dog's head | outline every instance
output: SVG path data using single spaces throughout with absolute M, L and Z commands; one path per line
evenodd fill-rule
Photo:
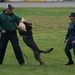
M 25 24 L 26 28 L 27 31 L 31 31 L 32 29 L 32 23 L 24 22 L 23 23 Z

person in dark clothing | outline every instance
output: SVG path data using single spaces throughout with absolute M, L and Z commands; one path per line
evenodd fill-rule
M 66 54 L 69 60 L 67 64 L 64 65 L 73 65 L 74 63 L 72 59 L 72 56 L 70 51 L 73 47 L 74 57 L 75 55 L 75 13 L 73 11 L 70 16 L 69 15 L 71 22 L 69 24 L 68 31 L 66 35 L 66 37 L 64 41 L 66 44 L 65 51 Z M 67 40 L 68 38 L 68 42 Z M 66 42 L 67 42 L 68 43 L 66 43 Z
M 35 42 L 34 42 L 32 30 L 32 24 L 31 23 L 23 22 L 25 26 L 27 31 L 25 32 L 21 30 L 20 29 L 18 25 L 19 30 L 19 34 L 22 36 L 23 40 L 27 46 L 29 46 L 32 50 L 34 54 L 35 59 L 41 64 L 39 65 L 44 65 L 45 63 L 41 60 L 40 55 L 40 53 L 44 53 L 45 54 L 50 53 L 53 49 L 54 48 L 49 48 L 51 49 L 44 51 L 43 49 L 43 51 L 39 49 Z
M 21 18 L 15 15 L 12 11 L 12 9 L 13 9 L 15 8 L 11 6 L 13 5 L 8 4 L 6 8 L 6 10 L 2 11 L 4 12 L 0 14 L 0 25 L 1 39 L 1 43 L 0 56 L 0 64 L 4 63 L 3 62 L 4 57 L 7 45 L 9 40 L 10 40 L 10 41 L 12 45 L 17 59 L 20 65 L 23 65 L 24 63 L 24 59 L 22 55 L 21 49 L 19 45 L 17 34 L 16 29 L 17 31 L 17 28 L 15 24 L 15 23 L 18 24 L 19 24 L 19 23 L 21 19 Z

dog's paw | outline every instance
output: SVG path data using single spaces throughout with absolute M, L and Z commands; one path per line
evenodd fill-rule
M 40 65 L 44 65 L 46 64 L 42 61 L 41 63 L 40 61 Z

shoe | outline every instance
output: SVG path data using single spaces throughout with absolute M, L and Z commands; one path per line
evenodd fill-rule
M 26 64 L 24 63 L 19 64 L 22 66 L 23 66 Z
M 72 61 L 70 61 L 66 64 L 64 65 L 73 65 L 75 63 Z
M 0 62 L 0 66 L 1 65 L 4 63 Z
M 3 64 L 1 63 L 0 63 L 1 66 Z
M 50 49 L 43 52 L 44 53 L 46 54 L 51 52 L 53 49 L 53 48 Z

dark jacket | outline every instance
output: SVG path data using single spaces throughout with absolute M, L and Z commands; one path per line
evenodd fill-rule
M 65 37 L 66 41 L 70 36 L 74 36 L 75 38 L 75 20 L 74 22 L 70 22 L 69 24 L 68 31 L 66 35 L 66 39 Z
M 13 12 L 11 15 L 7 15 L 4 10 L 0 15 L 0 33 L 3 30 L 11 32 L 10 31 L 15 31 L 17 29 L 16 24 L 18 25 L 21 19 L 20 17 L 16 16 Z M 11 19 L 9 17 L 11 17 Z M 17 23 L 15 24 L 15 23 Z

